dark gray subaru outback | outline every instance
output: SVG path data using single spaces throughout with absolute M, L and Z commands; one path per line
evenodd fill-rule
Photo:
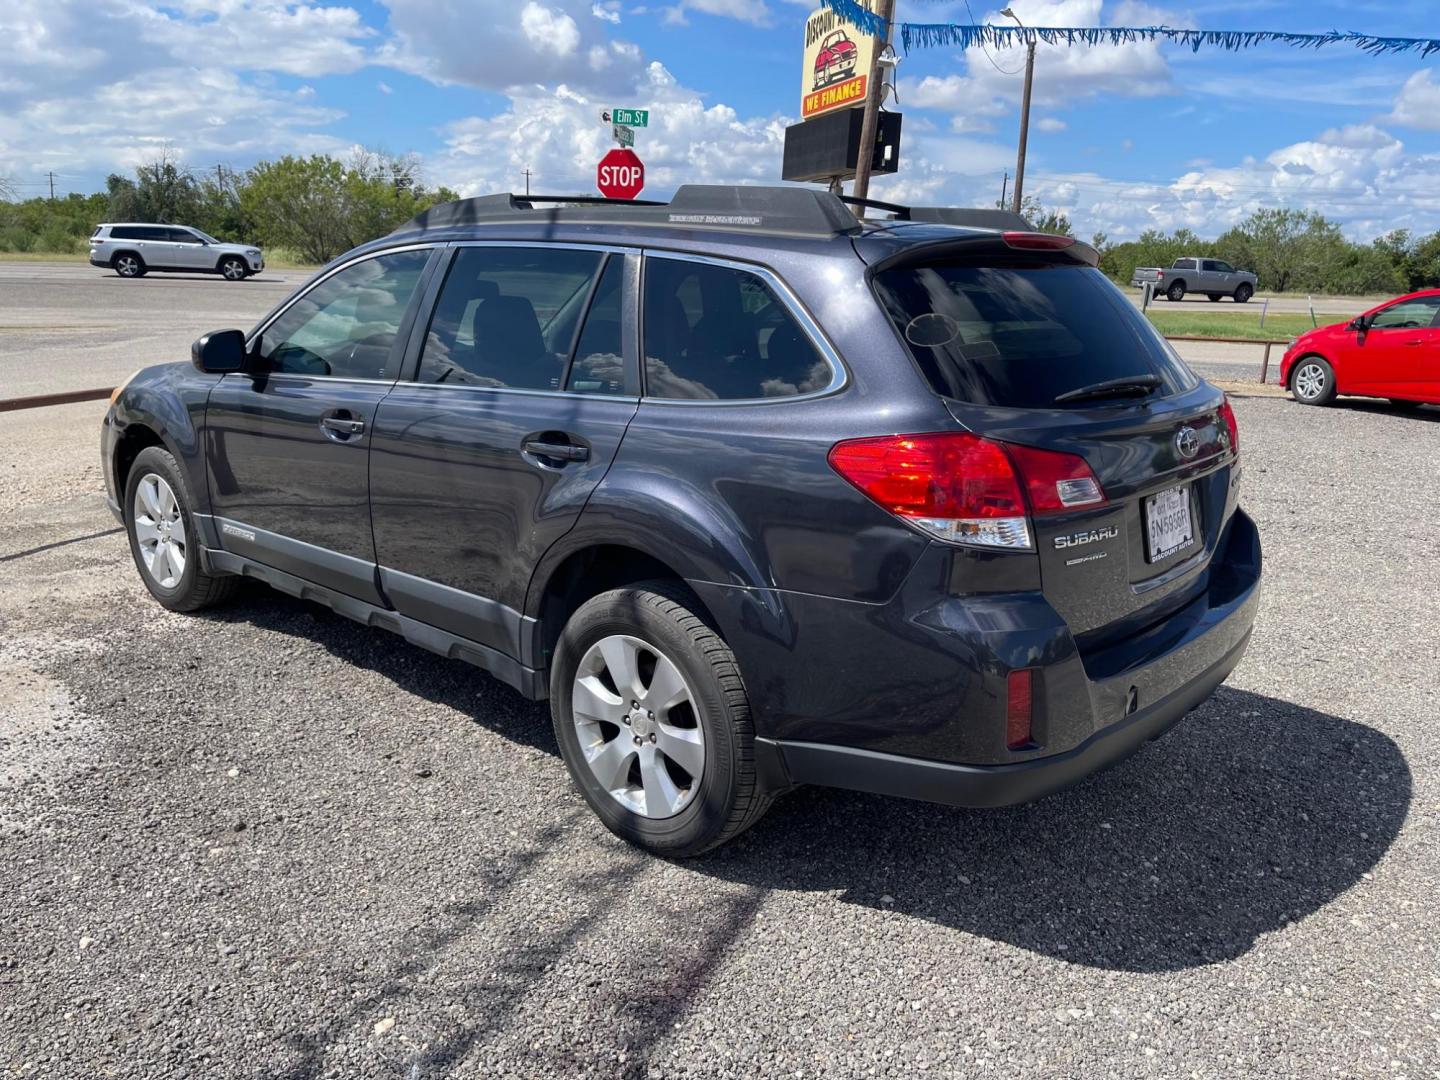
M 147 368 L 120 390 L 103 426 L 104 472 L 144 583 L 163 606 L 188 612 L 219 600 L 247 576 L 484 669 L 532 699 L 550 698 L 557 742 L 576 785 L 605 824 L 628 840 L 665 855 L 694 855 L 738 835 L 786 788 L 808 782 L 983 808 L 1039 798 L 1123 758 L 1170 727 L 1214 690 L 1244 654 L 1258 602 L 1261 550 L 1255 525 L 1240 508 L 1236 421 L 1223 394 L 1193 374 L 1099 271 L 1090 246 L 970 212 L 889 207 L 893 218 L 863 224 L 839 198 L 803 188 L 685 187 L 668 204 L 558 205 L 503 194 L 442 205 L 327 267 L 250 332 L 218 331 L 198 340 L 190 363 Z

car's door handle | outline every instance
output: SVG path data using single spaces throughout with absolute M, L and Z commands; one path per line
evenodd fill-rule
M 325 416 L 320 421 L 321 427 L 335 433 L 346 435 L 354 435 L 362 433 L 365 429 L 365 420 L 333 416 Z
M 569 462 L 581 462 L 589 460 L 590 451 L 587 446 L 568 443 L 559 443 L 528 439 L 521 443 L 521 451 L 536 457 Z
M 1405 342 L 1406 346 L 1419 346 L 1423 344 L 1423 339 L 1413 339 Z

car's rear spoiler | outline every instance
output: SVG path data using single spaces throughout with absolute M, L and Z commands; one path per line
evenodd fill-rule
M 873 275 L 886 270 L 946 260 L 957 260 L 976 263 L 994 261 L 1006 264 L 1033 264 L 1098 266 L 1099 253 L 1093 246 L 1073 238 L 1030 231 L 1009 230 L 1002 232 L 977 233 L 967 236 L 939 239 L 907 246 L 870 265 L 866 274 Z

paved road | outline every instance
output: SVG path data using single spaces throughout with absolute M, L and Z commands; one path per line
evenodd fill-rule
M 84 264 L 0 261 L 0 398 L 118 384 L 136 369 L 159 361 L 188 359 L 190 343 L 204 331 L 232 327 L 249 328 L 308 276 L 308 272 L 269 272 L 236 284 L 208 275 L 151 274 L 139 280 L 127 280 Z
M 1157 311 L 1183 311 L 1187 314 L 1203 312 L 1218 314 L 1234 314 L 1238 311 L 1258 318 L 1262 307 L 1266 302 L 1266 297 L 1256 297 L 1246 305 L 1238 305 L 1229 299 L 1211 303 L 1205 295 L 1190 294 L 1177 304 L 1161 297 L 1152 302 Z M 1318 297 L 1313 300 L 1317 314 L 1331 313 L 1340 316 L 1354 316 L 1368 311 L 1386 298 Z M 1268 313 L 1308 314 L 1310 302 L 1304 295 L 1287 294 L 1268 298 Z M 1138 307 L 1141 303 L 1141 290 L 1127 287 L 1123 290 Z
M 572 793 L 544 711 L 471 669 L 257 586 L 210 615 L 174 616 L 149 601 L 101 499 L 94 435 L 103 403 L 0 415 L 0 1073 L 41 1077 L 917 1077 L 1434 1077 L 1440 1074 L 1440 751 L 1437 747 L 1440 487 L 1416 479 L 1440 475 L 1440 409 L 1408 414 L 1366 405 L 1317 410 L 1263 396 L 1238 399 L 1246 503 L 1262 526 L 1269 575 L 1252 650 L 1224 689 L 1163 740 L 1116 769 L 1030 808 L 977 813 L 816 789 L 791 795 L 733 848 L 684 865 L 644 858 L 606 834 Z M 173 283 L 197 298 L 244 293 Z

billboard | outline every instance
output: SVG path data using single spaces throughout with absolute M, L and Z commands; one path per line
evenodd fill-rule
M 802 119 L 809 119 L 837 109 L 863 105 L 866 96 L 875 49 L 875 40 L 829 9 L 821 8 L 811 13 L 805 21 L 801 109 Z

